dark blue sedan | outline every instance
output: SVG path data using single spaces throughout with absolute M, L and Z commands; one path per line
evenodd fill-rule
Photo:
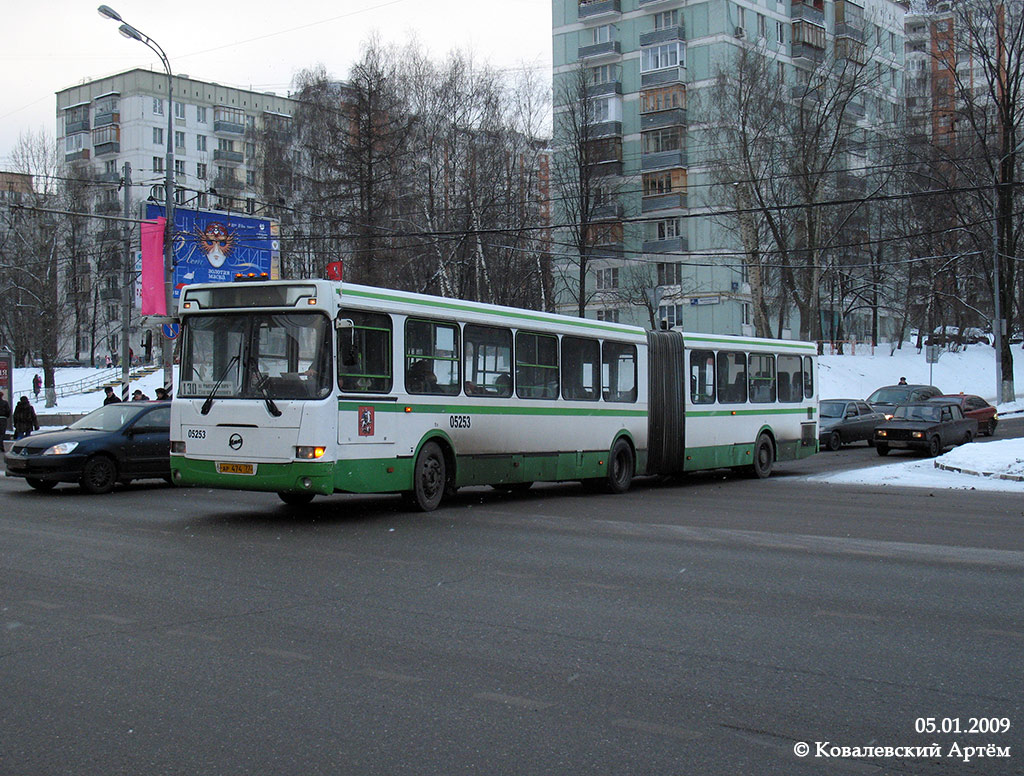
M 106 405 L 90 413 L 64 429 L 33 434 L 17 441 L 5 457 L 7 476 L 23 477 L 32 488 L 42 491 L 52 490 L 58 482 L 77 482 L 87 492 L 98 494 L 109 492 L 117 482 L 126 483 L 134 479 L 161 478 L 170 482 L 169 443 L 170 402 L 126 402 Z

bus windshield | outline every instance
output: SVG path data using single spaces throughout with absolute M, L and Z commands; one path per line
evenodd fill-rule
M 244 313 L 195 315 L 185 318 L 178 396 L 191 398 L 320 399 L 330 395 L 333 383 L 332 330 L 329 319 L 324 313 Z

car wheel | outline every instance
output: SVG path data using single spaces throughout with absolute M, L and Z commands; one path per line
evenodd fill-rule
M 623 493 L 629 490 L 635 471 L 635 460 L 631 446 L 625 439 L 620 438 L 616 441 L 611 450 L 608 466 L 607 483 L 607 490 L 612 493 Z
M 278 492 L 279 499 L 289 506 L 305 506 L 312 502 L 315 494 L 306 492 Z
M 927 454 L 930 457 L 938 457 L 942 450 L 942 446 L 939 437 L 936 435 L 929 440 Z
M 414 477 L 412 497 L 414 506 L 424 512 L 432 511 L 438 507 L 445 493 L 447 477 L 446 462 L 442 450 L 436 442 L 430 441 L 425 444 L 416 459 L 414 470 Z
M 749 468 L 749 474 L 754 477 L 761 479 L 769 477 L 772 471 L 774 460 L 774 447 L 770 437 L 766 434 L 762 433 L 755 442 L 753 451 L 754 461 Z
M 47 492 L 55 488 L 57 482 L 53 480 L 46 480 L 35 478 L 26 478 L 26 482 L 31 488 L 43 492 Z
M 830 451 L 836 451 L 840 449 L 841 445 L 841 438 L 838 431 L 834 431 L 827 437 L 826 444 L 826 448 Z
M 887 444 L 876 443 L 876 451 L 879 456 L 888 456 L 890 449 Z
M 112 490 L 117 479 L 117 466 L 112 459 L 104 455 L 98 455 L 88 459 L 83 469 L 80 485 L 83 489 L 92 494 L 104 494 Z

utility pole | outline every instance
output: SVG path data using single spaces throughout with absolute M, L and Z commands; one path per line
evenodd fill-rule
M 123 166 L 122 184 L 123 188 L 124 216 L 126 220 L 123 226 L 124 244 L 124 254 L 122 271 L 121 354 L 122 371 L 121 384 L 122 401 L 127 401 L 129 397 L 130 377 L 130 336 L 131 310 L 134 294 L 133 280 L 134 264 L 132 253 L 131 224 L 127 219 L 131 218 L 131 203 L 130 199 L 131 173 L 130 163 L 125 162 Z

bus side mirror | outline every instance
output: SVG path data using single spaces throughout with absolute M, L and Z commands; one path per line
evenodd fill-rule
M 354 328 L 354 322 L 350 319 L 343 318 L 339 318 L 335 320 L 335 328 L 338 330 L 348 329 L 350 330 Z
M 355 333 L 354 322 L 350 319 L 338 318 L 335 322 L 335 327 L 339 332 L 347 330 L 349 335 L 347 344 L 340 347 L 342 362 L 344 366 L 354 366 L 358 364 L 358 357 L 359 353 L 358 348 L 355 343 Z

